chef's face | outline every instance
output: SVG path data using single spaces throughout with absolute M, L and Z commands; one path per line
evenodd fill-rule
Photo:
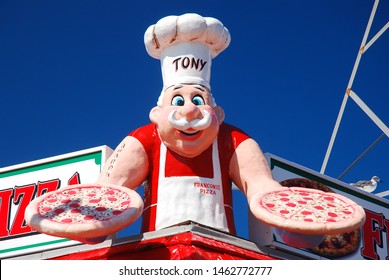
M 165 92 L 162 98 L 162 103 L 158 106 L 153 108 L 150 113 L 150 120 L 157 125 L 157 129 L 163 143 L 170 149 L 182 156 L 189 157 L 194 157 L 200 154 L 209 147 L 216 138 L 218 134 L 219 128 L 224 119 L 224 111 L 219 106 L 214 106 L 210 92 L 206 88 L 199 85 L 180 85 L 169 87 Z

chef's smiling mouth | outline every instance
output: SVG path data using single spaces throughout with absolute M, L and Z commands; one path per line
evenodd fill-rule
M 193 136 L 199 133 L 201 131 L 188 132 L 180 131 L 181 133 L 187 136 Z

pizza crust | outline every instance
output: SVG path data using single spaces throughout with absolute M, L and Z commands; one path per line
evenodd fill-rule
M 54 236 L 78 240 L 88 238 L 95 238 L 109 235 L 118 231 L 132 224 L 141 214 L 143 209 L 143 202 L 139 195 L 134 191 L 124 187 L 112 185 L 94 184 L 79 184 L 61 188 L 55 191 L 47 193 L 34 199 L 27 207 L 25 211 L 25 219 L 28 225 L 39 232 Z M 75 209 L 92 211 L 93 210 L 103 210 L 104 207 L 103 202 L 95 203 L 90 203 L 89 200 L 81 195 L 77 198 L 78 208 L 74 202 L 71 206 L 72 201 L 64 200 L 55 204 L 55 209 L 50 209 L 51 212 L 46 211 L 45 204 L 50 203 L 49 199 L 56 196 L 61 197 L 67 192 L 71 200 L 71 193 L 77 191 L 93 190 L 99 193 L 101 200 L 105 199 L 104 194 L 108 188 L 114 195 L 122 195 L 122 199 L 127 199 L 129 203 L 124 207 L 115 203 L 115 201 L 110 201 L 109 207 L 106 207 L 107 217 L 100 217 L 96 219 L 89 218 L 82 221 L 82 216 L 87 217 L 82 212 L 74 214 L 76 222 L 64 219 L 62 221 L 58 219 L 59 215 L 52 215 L 53 211 L 57 213 L 65 214 Z
M 306 234 L 332 234 L 350 231 L 358 228 L 362 226 L 365 220 L 365 213 L 362 207 L 346 197 L 333 193 L 328 193 L 318 190 L 295 187 L 292 187 L 270 192 L 256 194 L 250 201 L 250 208 L 256 218 L 272 226 L 289 231 Z M 314 198 L 312 203 L 298 204 L 298 210 L 295 206 L 289 209 L 282 200 L 282 193 L 288 193 L 292 195 L 299 192 L 303 192 Z M 318 210 L 314 206 L 327 205 L 326 199 L 332 199 L 337 202 L 336 206 L 332 207 L 329 220 L 324 220 L 317 214 Z M 279 207 L 278 211 L 274 211 L 270 210 L 269 197 L 274 197 L 274 207 Z M 347 206 L 347 214 L 344 218 L 340 218 L 341 210 L 339 207 Z M 310 212 L 310 219 L 304 219 L 304 217 L 298 217 L 302 213 L 307 213 Z M 290 213 L 279 215 L 279 211 L 283 210 L 284 205 L 286 210 L 290 210 Z M 337 215 L 334 213 L 338 213 L 337 217 L 331 217 Z

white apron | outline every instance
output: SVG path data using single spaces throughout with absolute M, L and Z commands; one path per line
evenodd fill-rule
M 211 227 L 224 231 L 229 232 L 227 222 L 224 205 L 222 181 L 218 150 L 217 139 L 212 144 L 212 157 L 214 178 L 204 178 L 196 176 L 187 176 L 165 177 L 166 154 L 167 150 L 166 146 L 162 142 L 160 149 L 160 162 L 158 190 L 158 196 L 156 212 L 156 230 L 190 220 Z

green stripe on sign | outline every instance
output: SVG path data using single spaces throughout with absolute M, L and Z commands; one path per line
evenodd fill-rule
M 88 160 L 94 159 L 96 165 L 100 165 L 101 167 L 102 159 L 102 152 L 100 151 L 98 152 L 92 153 L 84 155 L 77 156 L 65 159 L 62 159 L 50 162 L 38 164 L 36 165 L 25 167 L 13 170 L 0 173 L 0 178 L 4 178 L 8 177 L 27 173 L 41 170 L 60 166 Z
M 0 254 L 2 253 L 6 253 L 16 251 L 28 249 L 33 248 L 50 245 L 61 243 L 69 241 L 69 239 L 61 239 L 57 240 L 51 241 L 39 243 L 26 245 L 24 246 L 17 247 L 0 250 Z

